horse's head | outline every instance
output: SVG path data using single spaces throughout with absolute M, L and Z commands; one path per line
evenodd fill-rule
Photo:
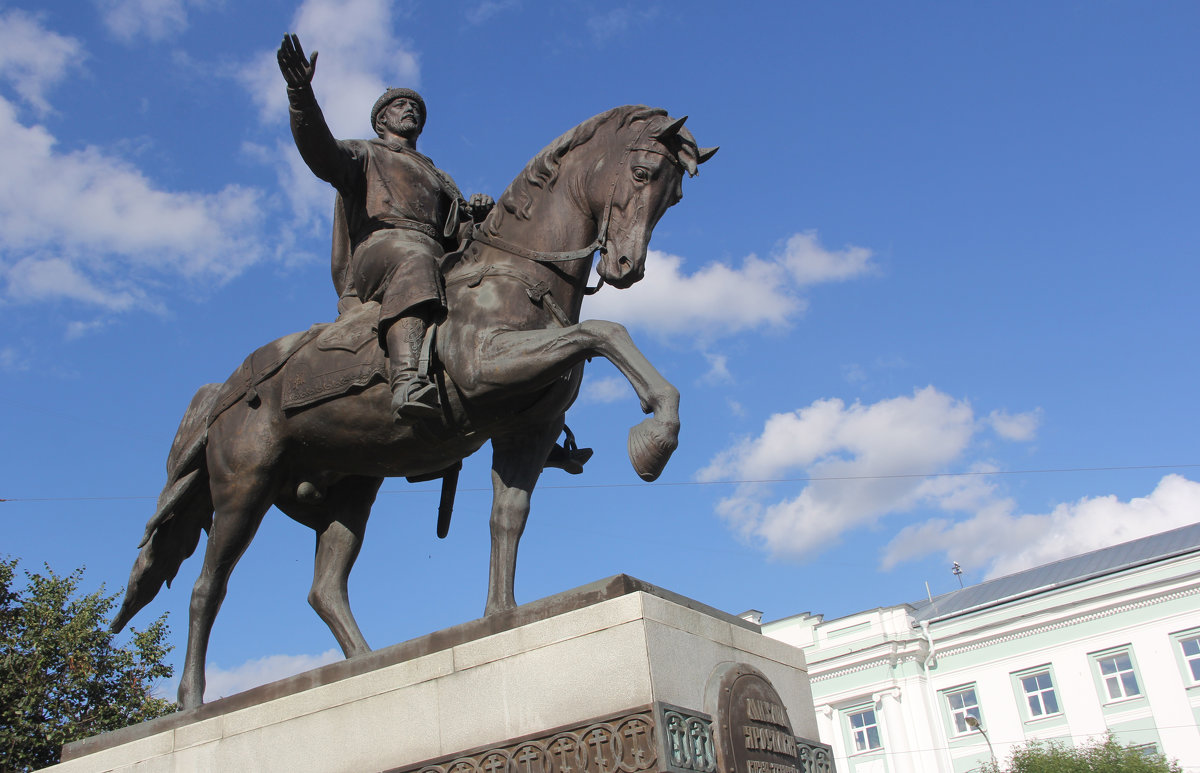
M 599 247 L 602 256 L 597 270 L 604 281 L 621 289 L 643 278 L 645 258 L 652 231 L 665 211 L 682 198 L 681 180 L 685 172 L 695 176 L 699 164 L 708 160 L 718 148 L 700 149 L 681 119 L 672 120 L 664 110 L 635 105 L 615 108 L 585 121 L 555 140 L 532 159 L 502 195 L 475 238 L 498 249 L 534 260 L 574 264 L 581 285 L 590 266 L 581 261 Z M 590 246 L 578 246 L 583 238 L 593 238 Z
M 634 119 L 617 131 L 612 145 L 594 167 L 589 187 L 589 196 L 594 212 L 599 206 L 599 236 L 601 257 L 597 270 L 604 282 L 618 288 L 627 288 L 643 278 L 648 245 L 654 228 L 666 210 L 682 199 L 682 180 L 684 173 L 695 175 L 699 165 L 712 157 L 718 148 L 699 148 L 691 134 L 683 125 L 687 116 L 673 121 L 664 111 L 643 109 L 640 120 Z

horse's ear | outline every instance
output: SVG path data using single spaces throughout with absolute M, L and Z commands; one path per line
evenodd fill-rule
M 677 136 L 679 131 L 683 126 L 688 116 L 683 116 L 657 132 L 654 136 L 655 139 L 664 144 L 669 140 Z
M 719 146 L 715 146 L 710 148 L 698 148 L 698 163 L 702 164 L 712 158 L 719 149 Z

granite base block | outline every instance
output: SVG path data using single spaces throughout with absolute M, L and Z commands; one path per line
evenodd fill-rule
M 774 685 L 798 737 L 817 738 L 811 693 L 801 650 L 760 635 L 757 625 L 621 574 L 490 618 L 477 620 L 146 723 L 67 745 L 54 773 L 197 773 L 234 771 L 295 772 L 424 771 L 428 773 L 630 773 L 643 770 L 715 773 L 717 763 L 703 737 L 713 718 L 705 687 L 722 664 L 739 663 L 756 669 Z

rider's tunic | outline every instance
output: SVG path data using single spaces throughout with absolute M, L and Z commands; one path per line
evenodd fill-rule
M 349 241 L 350 264 L 338 290 L 344 295 L 353 293 L 362 301 L 373 300 L 381 303 L 381 330 L 418 303 L 441 300 L 438 260 L 454 243 L 457 213 L 463 198 L 452 180 L 421 153 L 377 139 L 338 141 L 332 136 L 311 89 L 289 89 L 291 127 L 299 153 L 316 176 L 330 183 L 339 192 Z M 335 233 L 335 283 L 339 283 L 336 239 Z

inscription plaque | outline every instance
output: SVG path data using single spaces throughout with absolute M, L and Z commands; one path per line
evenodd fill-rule
M 710 682 L 709 699 L 713 706 L 717 730 L 715 734 L 718 769 L 722 773 L 834 773 L 832 758 L 828 746 L 796 738 L 784 703 L 765 675 L 753 667 L 743 663 L 727 663 L 717 669 Z

